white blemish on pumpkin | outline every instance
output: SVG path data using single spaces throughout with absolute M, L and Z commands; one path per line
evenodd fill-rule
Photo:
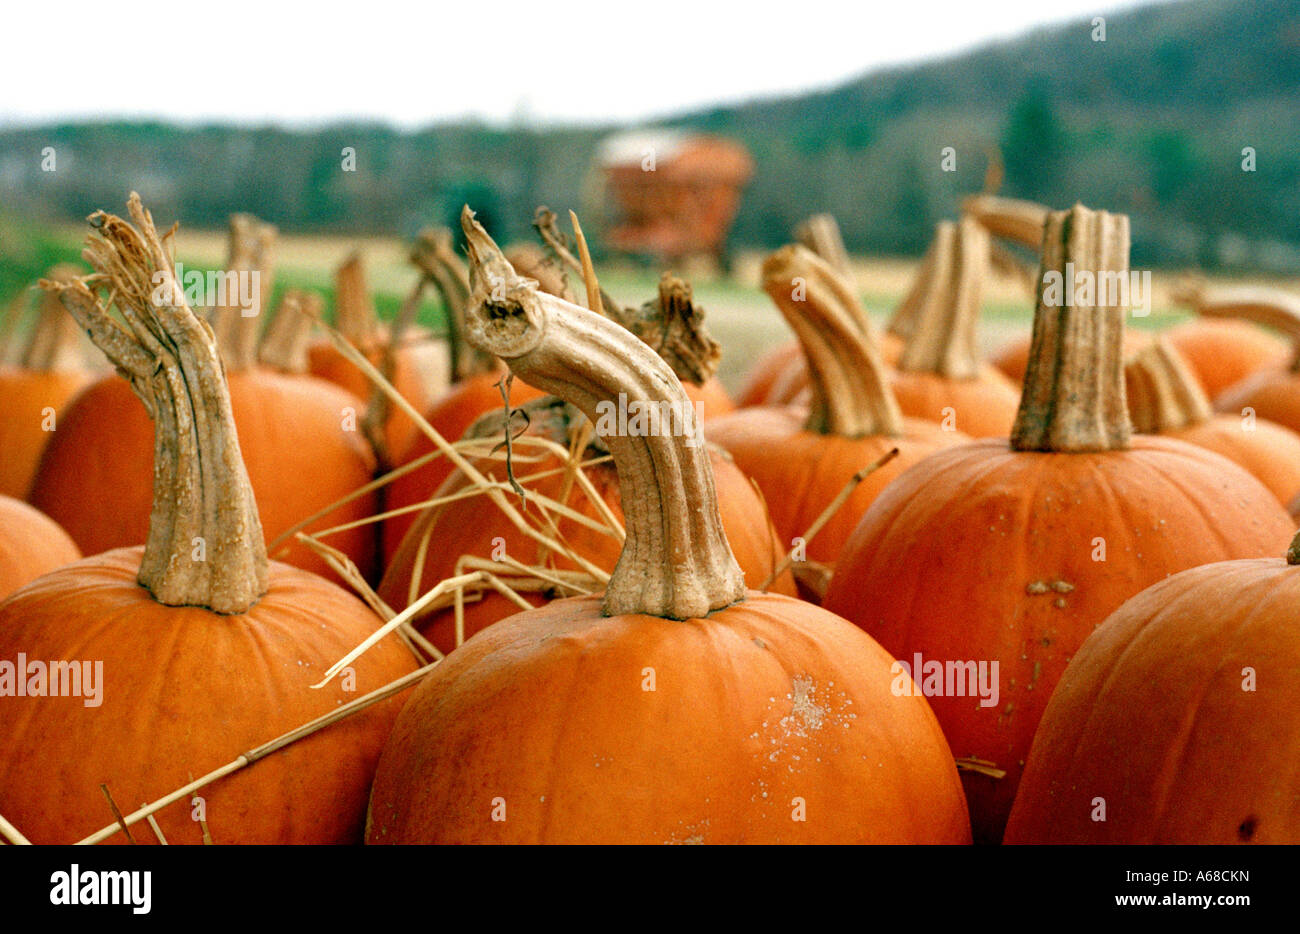
M 1032 595 L 1038 595 L 1047 593 L 1049 589 L 1048 582 L 1041 580 L 1037 580 L 1030 583 L 1026 586 L 1026 593 Z

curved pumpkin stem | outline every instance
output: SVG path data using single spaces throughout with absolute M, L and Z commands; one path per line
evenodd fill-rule
M 618 474 L 627 533 L 624 549 L 608 585 L 603 604 L 605 615 L 646 614 L 675 619 L 697 618 L 744 599 L 744 578 L 726 540 L 718 513 L 712 470 L 693 407 L 672 370 L 650 347 L 618 324 L 539 290 L 533 281 L 519 276 L 467 207 L 461 215 L 470 250 L 471 298 L 467 314 L 467 339 L 475 345 L 504 359 L 512 371 L 531 385 L 573 403 L 592 423 L 612 454 Z M 641 434 L 610 429 L 611 416 L 623 406 L 630 417 L 655 410 L 659 425 Z
M 235 214 L 230 217 L 229 226 L 230 247 L 226 268 L 222 273 L 226 281 L 226 301 L 211 309 L 209 317 L 225 368 L 231 372 L 246 370 L 256 365 L 259 336 L 264 312 L 268 310 L 273 287 L 274 257 L 277 229 L 272 225 L 262 223 L 250 214 Z M 257 288 L 245 295 L 244 276 L 256 273 Z
M 463 261 L 454 249 L 452 231 L 443 227 L 430 227 L 419 232 L 409 258 L 433 284 L 441 296 L 447 317 L 447 336 L 452 382 L 459 382 L 477 375 L 494 371 L 499 367 L 496 358 L 465 342 L 465 317 L 470 289 L 468 272 Z
M 944 221 L 937 226 L 933 262 L 929 266 L 924 289 L 916 303 L 914 329 L 897 364 L 900 371 L 933 373 L 951 379 L 973 379 L 979 375 L 980 367 L 976 332 L 982 300 L 983 285 L 990 261 L 990 235 L 976 220 L 965 216 L 960 222 Z
M 885 368 L 874 342 L 862 332 L 854 312 L 858 302 L 851 285 L 824 260 L 803 245 L 789 245 L 773 253 L 763 264 L 763 287 L 796 333 L 808 364 L 812 397 L 806 431 L 854 438 L 879 435 L 899 437 L 903 434 L 903 418 L 889 386 Z
M 1129 415 L 1133 429 L 1139 433 L 1152 434 L 1177 430 L 1204 423 L 1212 417 L 1212 408 L 1208 398 L 1183 358 L 1164 341 L 1158 339 L 1132 357 L 1125 366 L 1126 391 Z
M 1050 210 L 1047 206 L 1031 201 L 1007 198 L 990 194 L 981 194 L 967 197 L 962 204 L 962 214 L 972 217 L 994 236 L 1014 242 L 1037 251 L 1042 248 L 1044 232 Z
M 1127 216 L 1075 206 L 1069 211 L 1051 212 L 1045 230 L 1030 354 L 1020 406 L 1011 439 L 1011 448 L 1021 451 L 1087 452 L 1126 449 L 1130 437 L 1122 358 L 1122 342 L 1125 306 L 1107 303 L 1116 276 L 1128 278 L 1129 224 Z M 1093 288 L 1073 288 L 1073 282 L 1082 276 Z
M 36 319 L 26 346 L 18 361 L 20 367 L 26 370 L 47 373 L 77 371 L 86 368 L 81 345 L 82 333 L 75 319 L 68 315 L 54 293 L 47 291 L 40 302 Z M 71 264 L 59 264 L 51 268 L 45 277 L 49 281 L 65 283 L 77 278 L 81 270 Z
M 1278 289 L 1253 286 L 1206 286 L 1202 282 L 1183 286 L 1174 296 L 1179 302 L 1189 305 L 1199 315 L 1206 317 L 1245 320 L 1279 331 L 1294 344 L 1295 354 L 1290 365 L 1291 372 L 1300 372 L 1300 297 Z
M 54 292 L 109 359 L 128 380 L 155 422 L 154 498 L 148 538 L 138 578 L 159 602 L 169 605 L 206 607 L 225 615 L 246 612 L 267 590 L 268 565 L 262 529 L 237 439 L 222 363 L 212 328 L 186 305 L 170 257 L 138 195 L 133 192 L 128 203 L 134 225 L 100 210 L 88 218 L 96 231 L 88 236 L 83 256 L 98 275 L 61 283 L 42 279 L 41 286 Z M 102 287 L 111 295 L 127 324 L 115 319 L 91 287 Z M 155 289 L 162 288 L 161 302 L 154 303 Z M 152 280 L 160 273 L 160 287 Z

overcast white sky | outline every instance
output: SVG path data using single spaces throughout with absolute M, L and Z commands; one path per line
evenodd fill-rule
M 70 117 L 159 116 L 175 119 L 305 124 L 361 116 L 410 127 L 455 117 L 557 123 L 640 119 L 700 106 L 832 85 L 879 66 L 931 58 L 1026 31 L 1036 25 L 1087 18 L 1142 4 L 1137 0 L 764 0 L 726 4 L 709 0 L 456 0 L 379 0 L 278 4 L 270 0 L 151 0 L 47 2 L 23 0 L 6 4 L 4 49 L 0 54 L 0 122 L 23 123 Z

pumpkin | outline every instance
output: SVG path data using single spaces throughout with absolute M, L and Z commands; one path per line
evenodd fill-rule
M 1295 541 L 1285 557 L 1220 562 L 1190 569 L 1158 582 L 1121 606 L 1084 642 L 1068 666 L 1044 713 L 1006 829 L 1006 843 L 1103 844 L 1294 844 L 1300 841 L 1300 782 L 1294 765 L 1300 744 L 1300 613 L 1300 542 Z
M 896 478 L 869 508 L 841 554 L 823 606 L 857 623 L 904 663 L 929 698 L 956 756 L 976 762 L 962 773 L 977 841 L 999 841 L 1038 721 L 1068 661 L 1089 633 L 1125 600 L 1172 573 L 1207 562 L 1267 555 L 1283 547 L 1295 528 L 1270 491 L 1243 469 L 1218 455 L 1179 440 L 1130 435 L 1120 350 L 1124 308 L 1108 305 L 1047 303 L 1041 286 L 1034 319 L 1034 349 L 1012 438 L 984 439 L 939 451 Z M 1072 266 L 1077 275 L 1127 274 L 1128 218 L 1079 206 L 1049 216 L 1039 282 Z M 974 683 L 982 663 L 988 684 Z
M 1166 332 L 1166 338 L 1187 362 L 1208 396 L 1214 400 L 1229 387 L 1260 371 L 1283 368 L 1290 362 L 1294 350 L 1287 342 L 1247 319 L 1233 318 L 1239 306 L 1234 298 L 1251 295 L 1237 288 L 1207 287 L 1197 281 L 1176 289 L 1175 299 L 1191 307 L 1199 315 L 1196 319 L 1177 325 Z
M 1244 468 L 1269 488 L 1282 504 L 1289 504 L 1300 492 L 1300 436 L 1291 430 L 1263 419 L 1213 413 L 1208 399 L 1190 368 L 1173 347 L 1162 339 L 1158 339 L 1128 361 L 1125 368 L 1128 406 L 1132 425 L 1137 432 L 1176 438 L 1218 453 Z
M 771 348 L 761 356 L 748 373 L 735 401 L 739 409 L 770 404 L 785 404 L 775 402 L 772 397 L 774 387 L 788 369 L 796 368 L 803 373 L 807 372 L 799 342 L 795 340 Z
M 67 533 L 52 520 L 24 502 L 4 495 L 0 495 L 0 602 L 24 584 L 48 572 L 77 560 L 81 557 L 81 553 Z
M 282 373 L 257 365 L 258 315 L 243 316 L 236 305 L 213 310 L 213 324 L 226 368 L 228 391 L 241 435 L 244 458 L 261 510 L 262 524 L 269 541 L 372 480 L 376 459 L 358 428 L 364 403 L 335 385 L 310 376 Z M 67 408 L 43 455 L 28 501 L 59 523 L 87 555 L 146 542 L 153 499 L 153 473 L 149 467 L 155 432 L 150 413 L 127 383 L 108 375 L 86 387 Z M 231 271 L 259 270 L 263 309 L 270 287 L 268 248 L 271 230 L 257 228 L 247 217 L 232 218 Z M 377 578 L 377 530 L 364 525 L 330 537 L 327 542 L 345 553 L 365 576 Z M 367 518 L 378 511 L 378 495 L 372 492 L 343 505 L 311 525 L 308 531 Z M 326 562 L 305 545 L 291 541 L 273 555 L 308 570 L 333 575 Z
M 27 344 L 13 366 L 0 365 L 0 399 L 5 400 L 0 415 L 0 495 L 21 498 L 27 495 L 38 467 L 41 452 L 58 427 L 58 419 L 76 393 L 95 377 L 82 360 L 80 345 L 81 336 L 74 323 L 55 302 L 52 307 L 47 299 L 42 304 Z M 75 274 L 75 267 L 55 266 L 48 275 L 49 280 L 59 280 Z
M 480 496 L 451 501 L 424 511 L 407 535 L 389 565 L 378 592 L 389 606 L 400 611 L 441 580 L 458 573 L 457 562 L 464 554 L 485 559 L 502 553 L 530 567 L 540 563 L 542 546 L 518 530 L 502 513 L 486 508 Z M 757 584 L 770 578 L 785 550 L 767 518 L 763 501 L 743 472 L 724 454 L 713 448 L 709 453 L 723 526 L 746 579 Z M 518 611 L 517 604 L 489 590 L 479 600 L 465 603 L 463 636 L 457 638 L 454 608 L 445 608 L 416 619 L 422 632 L 440 651 L 449 652 L 465 638 Z M 528 485 L 530 490 L 565 504 L 592 520 L 598 519 L 597 508 L 562 470 L 569 460 L 549 454 L 538 461 L 514 465 L 517 476 L 555 472 Z M 575 433 L 588 422 L 571 407 L 548 395 L 522 407 L 528 414 L 528 434 L 547 438 L 571 450 Z M 605 572 L 611 570 L 619 558 L 621 541 L 558 515 L 556 537 Z M 584 470 L 592 485 L 619 522 L 624 518 L 616 466 L 607 459 Z M 467 432 L 465 437 L 501 437 L 505 420 L 489 414 Z M 475 460 L 475 468 L 490 481 L 507 482 L 504 462 L 484 458 Z M 471 486 L 468 476 L 457 469 L 436 493 L 447 498 Z M 795 594 L 792 574 L 785 572 L 769 588 L 773 593 Z M 596 460 L 609 454 L 595 438 L 586 448 L 585 459 Z M 576 564 L 553 555 L 547 565 L 578 571 Z M 527 594 L 525 599 L 537 606 L 546 601 L 542 594 Z
M 1217 411 L 1255 416 L 1275 422 L 1295 431 L 1300 431 L 1300 353 L 1294 352 L 1291 359 L 1256 371 L 1221 392 L 1214 400 Z M 1228 317 L 1267 325 L 1290 337 L 1296 347 L 1300 347 L 1300 300 L 1290 293 L 1273 289 L 1224 287 L 1199 293 L 1197 308 L 1201 316 Z
M 914 328 L 903 347 L 892 386 L 900 410 L 905 414 L 942 423 L 972 437 L 1000 437 L 1008 434 L 1016 414 L 1019 396 L 1016 385 L 978 357 L 976 335 L 983 285 L 989 264 L 990 241 L 988 232 L 970 217 L 957 222 L 943 221 L 936 228 L 934 256 L 923 270 L 925 288 L 917 299 Z
M 788 597 L 748 591 L 721 527 L 707 451 L 689 438 L 663 434 L 604 436 L 616 460 L 627 520 L 627 542 L 604 596 L 559 600 L 491 626 L 456 650 L 415 688 L 383 752 L 372 792 L 367 827 L 369 843 L 466 842 L 597 843 L 967 842 L 968 828 L 952 757 L 922 698 L 894 696 L 889 687 L 890 657 L 866 636 L 825 611 Z M 474 290 L 469 317 L 471 338 L 505 359 L 517 376 L 577 404 L 595 424 L 601 401 L 688 402 L 670 368 L 649 347 L 611 321 L 534 288 L 531 280 L 518 277 L 480 227 L 467 217 Z
M 895 401 L 876 347 L 859 326 L 860 312 L 852 284 L 812 251 L 795 244 L 774 252 L 763 264 L 763 286 L 798 336 L 812 377 L 813 401 L 809 408 L 772 406 L 744 409 L 706 423 L 705 436 L 729 451 L 739 468 L 754 479 L 762 491 L 784 548 L 791 549 L 858 473 L 896 447 L 900 455 L 863 479 L 815 537 L 806 543 L 805 559 L 831 568 L 858 519 L 883 488 L 903 470 L 939 448 L 968 440 L 965 436 L 928 421 L 903 417 Z
M 351 254 L 336 271 L 336 326 L 343 336 L 387 377 L 397 391 L 422 413 L 450 386 L 450 371 L 445 344 L 435 342 L 427 332 L 413 328 L 404 320 L 391 327 L 380 322 L 366 284 L 364 266 L 360 254 Z M 408 448 L 418 431 L 412 419 L 396 406 L 371 382 L 370 378 L 326 337 L 311 343 L 308 352 L 310 373 L 341 387 L 357 397 L 368 401 L 368 411 L 377 406 L 378 431 L 371 441 L 388 459 Z M 413 296 L 406 305 L 413 315 L 425 282 L 423 275 Z M 421 240 L 415 249 L 432 249 Z
M 153 304 L 153 274 L 175 284 L 169 252 L 136 194 L 129 203 L 135 225 L 101 212 L 92 216 L 86 256 L 100 276 L 57 285 L 62 300 L 156 416 L 155 506 L 146 546 L 114 550 L 67 565 L 23 587 L 0 607 L 0 682 L 7 713 L 0 721 L 0 811 L 36 843 L 69 844 L 112 822 L 101 783 L 124 811 L 159 798 L 251 748 L 335 709 L 347 692 L 311 688 L 334 659 L 379 629 L 379 619 L 357 599 L 319 577 L 268 559 L 212 332 L 175 294 Z M 206 827 L 218 843 L 356 843 L 374 765 L 402 699 L 394 696 L 226 777 L 203 790 Z M 81 665 L 80 696 L 32 696 L 43 684 L 32 673 L 26 696 L 12 697 L 18 652 L 43 663 Z M 357 690 L 371 691 L 415 670 L 415 661 L 400 642 L 388 637 L 354 668 Z M 204 832 L 186 802 L 155 814 L 168 843 L 200 843 Z M 91 287 L 104 287 L 131 326 L 120 325 Z M 62 688 L 79 686 L 64 670 Z M 153 835 L 136 831 L 136 842 L 152 842 Z

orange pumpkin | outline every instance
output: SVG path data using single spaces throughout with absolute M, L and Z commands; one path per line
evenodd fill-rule
M 0 602 L 22 586 L 42 575 L 79 559 L 82 554 L 67 533 L 52 520 L 24 502 L 0 494 Z
M 1066 670 L 1044 713 L 1007 826 L 1005 842 L 1020 844 L 1295 844 L 1300 841 L 1300 784 L 1294 764 L 1300 747 L 1300 613 L 1300 542 L 1294 542 L 1286 557 L 1230 561 L 1193 568 L 1156 583 L 1120 607 L 1083 643 Z
M 334 660 L 378 629 L 379 619 L 358 600 L 314 575 L 267 559 L 211 332 L 178 297 L 156 306 L 150 298 L 153 272 L 174 283 L 171 259 L 135 194 L 129 204 L 137 227 L 104 213 L 94 214 L 86 254 L 132 328 L 124 328 L 83 280 L 58 286 L 64 303 L 156 413 L 156 497 L 147 546 L 112 551 L 65 566 L 22 588 L 0 607 L 0 673 L 8 714 L 0 720 L 0 811 L 36 843 L 71 843 L 113 822 L 101 784 L 125 812 L 157 799 L 276 736 L 335 709 L 347 696 L 341 689 L 313 690 L 312 685 Z M 357 841 L 374 765 L 402 699 L 392 697 L 205 787 L 202 826 L 186 800 L 155 814 L 168 843 L 200 843 L 206 828 L 217 843 L 345 843 Z M 357 691 L 371 691 L 415 670 L 414 660 L 399 642 L 387 638 L 354 668 Z M 59 697 L 30 667 L 35 662 L 61 666 Z M 12 696 L 17 677 L 27 677 L 25 697 Z M 135 842 L 153 842 L 154 834 L 136 827 Z M 20 653 L 29 661 L 23 674 L 10 661 Z M 119 832 L 109 842 L 127 842 Z
M 539 562 L 542 546 L 522 533 L 503 515 L 475 496 L 449 502 L 423 512 L 391 560 L 378 592 L 389 606 L 400 611 L 437 583 L 458 573 L 456 564 L 464 554 L 485 559 L 503 553 L 531 567 Z M 754 587 L 771 577 L 785 549 L 768 521 L 763 502 L 745 475 L 724 454 L 709 450 L 723 526 L 745 577 Z M 424 635 L 442 651 L 448 652 L 466 638 L 518 611 L 516 604 L 489 590 L 477 601 L 465 603 L 463 636 L 458 640 L 453 608 L 429 613 L 416 621 Z M 564 517 L 557 517 L 557 537 L 602 570 L 611 571 L 618 559 L 622 544 L 616 539 Z M 530 434 L 548 437 L 566 447 L 572 443 L 571 409 L 549 396 L 530 406 Z M 528 489 L 557 501 L 567 495 L 566 505 L 590 519 L 599 519 L 596 505 L 562 472 L 530 482 Z M 584 470 L 596 491 L 620 522 L 623 516 L 616 466 L 607 460 Z M 566 467 L 568 460 L 549 454 L 537 462 L 515 463 L 515 475 L 545 474 Z M 474 466 L 490 481 L 505 482 L 507 473 L 501 460 L 477 459 Z M 458 469 L 437 492 L 438 497 L 450 496 L 473 485 Z M 465 437 L 500 437 L 502 419 L 486 418 Z M 768 589 L 775 593 L 795 595 L 794 581 L 788 571 L 776 579 Z M 562 569 L 578 570 L 574 563 L 553 554 L 549 564 Z M 596 459 L 608 452 L 595 443 L 587 449 L 587 459 Z M 544 595 L 528 594 L 524 598 L 536 606 L 546 601 Z M 423 568 L 418 580 L 414 579 L 417 565 Z
M 1217 411 L 1257 416 L 1300 432 L 1300 352 L 1294 352 L 1291 359 L 1256 371 L 1221 392 L 1214 400 Z M 1289 293 L 1271 289 L 1247 288 L 1222 288 L 1198 293 L 1197 311 L 1204 316 L 1238 318 L 1271 326 L 1290 337 L 1295 347 L 1300 347 L 1300 300 Z
M 887 384 L 887 376 L 871 337 L 863 333 L 851 284 L 806 247 L 791 245 L 772 254 L 763 265 L 763 286 L 799 337 L 813 382 L 815 402 L 808 408 L 768 406 L 741 410 L 706 423 L 706 437 L 725 448 L 762 491 L 777 531 L 786 549 L 792 548 L 859 472 L 896 447 L 898 457 L 861 480 L 816 536 L 806 543 L 806 560 L 833 567 L 845 541 L 870 503 L 897 474 L 939 448 L 969 440 L 930 421 L 903 418 Z M 800 292 L 792 293 L 792 283 L 799 283 Z
M 627 543 L 604 596 L 562 600 L 493 625 L 455 651 L 415 689 L 384 751 L 371 796 L 366 839 L 372 843 L 461 842 L 735 843 L 816 842 L 967 842 L 969 833 L 952 757 L 922 698 L 894 696 L 889 687 L 890 658 L 867 637 L 828 613 L 792 598 L 748 592 L 722 532 L 709 463 L 701 446 L 666 434 L 609 436 L 627 509 Z M 503 357 L 520 377 L 578 403 L 595 423 L 601 401 L 687 402 L 670 369 L 650 349 L 614 323 L 533 288 L 531 280 L 518 277 L 481 229 L 468 226 L 475 297 L 470 311 L 471 337 Z M 505 286 L 495 299 L 488 283 L 493 275 Z
M 900 409 L 906 415 L 931 420 L 974 437 L 1004 437 L 1010 432 L 1019 400 L 1017 387 L 993 368 L 982 362 L 976 352 L 976 333 L 984 280 L 989 264 L 990 241 L 988 232 L 970 217 L 957 222 L 945 221 L 937 225 L 933 257 L 923 270 L 925 287 L 918 297 L 914 328 L 901 353 L 892 387 Z
M 1032 339 L 1031 333 L 1007 342 L 993 356 L 990 361 L 994 367 L 1018 385 L 1023 383 L 1028 368 Z M 1146 332 L 1127 327 L 1123 332 L 1121 347 L 1124 358 L 1129 358 L 1150 344 L 1152 337 Z
M 904 663 L 928 696 L 956 756 L 977 761 L 963 776 L 977 841 L 999 841 L 1038 721 L 1069 659 L 1097 625 L 1126 599 L 1168 575 L 1202 563 L 1276 553 L 1295 529 L 1273 495 L 1252 476 L 1223 457 L 1179 441 L 1153 437 L 1130 438 L 1120 354 L 1123 307 L 1048 304 L 1041 290 L 1034 322 L 1034 351 L 1012 440 L 987 439 L 940 451 L 897 478 L 869 509 L 842 553 L 823 605 L 860 625 Z M 1050 215 L 1039 282 L 1072 267 L 1092 275 L 1127 272 L 1128 218 L 1079 207 Z M 988 678 L 975 684 L 980 664 Z
M 39 463 L 41 452 L 58 427 L 58 420 L 68 403 L 94 376 L 85 364 L 80 351 L 81 335 L 72 321 L 55 301 L 52 307 L 47 299 L 43 304 L 27 345 L 15 365 L 0 367 L 0 439 L 0 495 L 22 498 L 28 494 Z M 74 268 L 61 266 L 52 268 L 47 278 L 55 282 L 76 273 Z
M 1289 504 L 1300 492 L 1300 434 L 1266 420 L 1227 414 L 1215 415 L 1194 374 L 1174 349 L 1161 339 L 1149 345 L 1126 364 L 1127 397 L 1131 422 L 1136 431 L 1179 439 L 1220 454 L 1247 470 L 1269 488 L 1282 504 Z
M 364 404 L 346 391 L 315 377 L 280 373 L 256 364 L 256 316 L 245 317 L 229 309 L 219 309 L 215 324 L 227 373 L 228 388 L 248 470 L 269 541 L 372 480 L 376 459 L 358 428 Z M 86 555 L 145 542 L 153 499 L 153 473 L 149 465 L 156 429 L 140 400 L 124 381 L 108 375 L 87 387 L 65 410 L 58 430 L 46 448 L 28 500 L 65 528 Z M 347 554 L 364 576 L 378 578 L 377 533 L 373 525 L 364 525 L 329 538 L 327 543 Z M 378 495 L 372 492 L 340 507 L 310 526 L 307 531 L 363 519 L 378 512 Z M 325 561 L 301 543 L 290 542 L 272 556 L 308 570 L 333 576 Z M 245 255 L 239 241 L 242 221 L 234 225 L 231 269 L 259 268 L 264 259 Z M 269 289 L 269 272 L 261 268 L 263 291 Z

